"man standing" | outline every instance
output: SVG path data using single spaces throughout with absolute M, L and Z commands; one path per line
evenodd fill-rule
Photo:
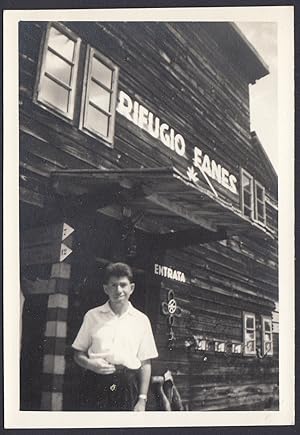
M 75 351 L 74 358 L 78 365 L 87 370 L 85 374 L 84 403 L 83 407 L 87 410 L 120 411 L 145 411 L 147 396 L 151 374 L 151 359 L 158 356 L 150 322 L 147 316 L 132 306 L 129 299 L 134 290 L 135 285 L 132 281 L 133 277 L 131 268 L 126 263 L 112 263 L 106 268 L 104 278 L 104 291 L 108 297 L 108 301 L 103 305 L 92 309 L 86 313 L 83 323 L 72 346 Z

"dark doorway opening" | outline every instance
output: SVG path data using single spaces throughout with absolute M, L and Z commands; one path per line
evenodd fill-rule
M 121 222 L 107 216 L 99 216 L 88 225 L 83 221 L 75 226 L 76 230 L 73 248 L 75 254 L 78 245 L 78 253 L 77 262 L 72 263 L 72 274 L 69 295 L 68 326 L 66 369 L 64 381 L 64 398 L 63 409 L 67 411 L 82 409 L 80 393 L 83 380 L 83 370 L 73 361 L 73 351 L 71 346 L 79 330 L 86 312 L 95 307 L 103 304 L 107 301 L 107 297 L 103 290 L 103 277 L 105 268 L 109 262 L 125 262 L 132 267 L 135 285 L 135 290 L 131 296 L 130 300 L 134 307 L 147 314 L 147 267 L 149 255 L 149 251 L 141 242 L 143 238 L 142 232 L 138 232 L 136 240 L 136 255 L 128 255 L 128 240 L 124 242 Z
M 21 348 L 20 371 L 20 409 L 26 411 L 40 411 L 43 380 L 42 368 L 43 364 L 44 344 L 44 338 L 47 313 L 47 295 L 28 295 L 25 300 L 23 309 L 22 330 L 23 330 Z

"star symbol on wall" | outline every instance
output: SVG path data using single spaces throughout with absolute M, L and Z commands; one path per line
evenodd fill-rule
M 187 168 L 187 174 L 189 181 L 191 181 L 195 183 L 199 181 L 197 172 L 195 170 L 193 166 Z

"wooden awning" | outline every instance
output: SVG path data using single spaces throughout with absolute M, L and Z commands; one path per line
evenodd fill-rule
M 143 219 L 152 222 L 152 227 L 156 228 L 156 232 L 164 232 L 194 229 L 201 227 L 214 233 L 224 229 L 228 235 L 246 234 L 262 238 L 276 238 L 276 234 L 270 229 L 253 221 L 242 215 L 241 211 L 230 203 L 216 196 L 210 191 L 189 181 L 186 176 L 173 167 L 161 167 L 163 168 L 120 169 L 112 170 L 88 169 L 76 170 L 72 169 L 66 170 L 59 170 L 51 173 L 53 187 L 58 194 L 75 196 L 80 195 L 88 195 L 101 200 L 101 196 L 106 198 L 105 205 L 109 204 L 111 197 L 111 204 L 117 204 L 131 208 L 143 214 Z

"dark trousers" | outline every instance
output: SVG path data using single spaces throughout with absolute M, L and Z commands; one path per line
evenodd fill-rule
M 132 370 L 124 367 L 109 375 L 100 375 L 88 370 L 84 374 L 81 391 L 81 409 L 87 411 L 132 411 L 138 399 L 138 393 L 137 376 L 138 370 Z

